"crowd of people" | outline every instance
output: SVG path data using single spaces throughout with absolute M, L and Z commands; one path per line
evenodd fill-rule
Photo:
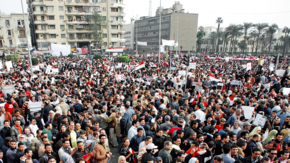
M 189 68 L 187 77 L 181 73 L 187 67 L 183 64 L 181 56 L 173 60 L 171 70 L 167 63 L 161 59 L 161 63 L 156 65 L 158 57 L 138 57 L 130 56 L 130 62 L 119 67 L 115 57 L 105 56 L 102 60 L 80 59 L 66 57 L 52 58 L 45 58 L 39 57 L 39 69 L 31 73 L 30 64 L 20 61 L 13 61 L 13 67 L 8 71 L 4 64 L 0 78 L 0 85 L 4 86 L 0 92 L 0 163 L 107 163 L 112 162 L 112 156 L 118 156 L 118 163 L 271 163 L 289 163 L 290 141 L 290 95 L 282 89 L 288 87 L 289 81 L 287 59 L 276 68 L 286 72 L 282 75 L 278 75 L 269 66 L 272 61 L 272 57 L 258 57 L 256 61 L 207 59 L 201 55 L 191 56 L 197 67 Z M 140 64 L 143 60 L 146 66 L 140 70 L 133 66 Z M 3 90 L 5 86 L 14 86 L 12 91 Z M 111 148 L 117 148 L 119 153 L 112 153 Z M 251 68 L 242 66 L 251 62 Z M 49 66 L 59 71 L 51 72 Z M 249 113 L 247 108 L 252 108 L 254 112 Z M 40 101 L 41 107 L 35 107 Z

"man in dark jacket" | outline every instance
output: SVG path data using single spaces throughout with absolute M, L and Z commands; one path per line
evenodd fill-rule
M 157 130 L 156 133 L 156 135 L 154 139 L 153 138 L 153 143 L 157 146 L 159 151 L 163 148 L 164 144 L 164 139 L 162 139 L 163 131 L 161 130 Z
M 5 120 L 4 122 L 4 126 L 1 130 L 1 134 L 2 138 L 9 137 L 11 137 L 11 129 L 10 124 L 8 120 Z
M 52 110 L 53 112 L 53 108 L 52 105 L 50 105 L 48 101 L 45 101 L 45 104 L 42 110 L 43 119 L 45 123 L 48 121 L 49 111 Z
M 255 134 L 255 136 L 254 134 L 252 140 L 250 140 L 247 144 L 246 150 L 244 151 L 245 153 L 245 157 L 251 156 L 250 155 L 254 152 L 252 151 L 256 148 L 258 148 L 256 144 L 257 141 L 258 143 L 259 139 L 259 135 Z
M 259 158 L 261 154 L 261 152 L 259 148 L 254 148 L 252 151 L 251 155 L 250 155 L 246 157 L 241 161 L 244 163 L 253 163 L 260 162 L 260 158 Z
M 15 159 L 16 162 L 14 163 L 20 163 L 20 159 L 25 153 L 24 154 L 25 146 L 22 142 L 19 142 L 18 144 L 18 148 L 16 152 L 16 161 Z
M 158 156 L 162 158 L 163 162 L 164 163 L 171 163 L 173 160 L 171 154 L 170 156 L 170 151 L 172 148 L 172 142 L 170 141 L 166 141 L 164 144 L 164 148 L 159 151 Z

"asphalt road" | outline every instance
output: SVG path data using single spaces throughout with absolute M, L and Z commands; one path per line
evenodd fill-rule
M 114 148 L 111 146 L 110 145 L 110 150 L 112 154 L 112 156 L 110 162 L 111 163 L 117 163 L 118 161 L 119 155 L 120 157 L 117 146 L 116 148 Z

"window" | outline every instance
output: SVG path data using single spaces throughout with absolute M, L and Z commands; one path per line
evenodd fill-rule
M 113 25 L 112 24 L 111 29 L 118 29 L 118 25 Z
M 65 38 L 65 34 L 61 34 L 61 38 Z
M 91 39 L 91 34 L 87 33 L 85 35 L 86 39 Z
M 47 9 L 49 11 L 54 11 L 54 6 L 48 6 Z
M 101 0 L 101 2 L 106 2 L 106 0 Z
M 41 20 L 44 21 L 45 20 L 44 16 L 41 16 Z
M 46 30 L 46 25 L 41 25 L 41 30 Z
M 60 20 L 64 20 L 64 16 L 62 15 L 60 15 L 59 18 Z
M 111 12 L 118 12 L 118 8 L 111 8 Z
M 50 38 L 56 38 L 56 34 L 50 34 Z
M 17 20 L 18 25 L 22 25 L 21 22 L 21 20 Z
M 82 34 L 77 34 L 77 38 L 80 39 L 82 39 Z
M 72 7 L 67 7 L 67 11 L 70 12 L 72 12 Z
M 10 21 L 9 20 L 5 20 L 5 24 L 6 26 L 10 26 Z
M 112 42 L 112 46 L 117 46 L 117 42 Z
M 63 11 L 63 6 L 59 6 L 59 11 Z
M 54 20 L 54 16 L 48 16 L 49 20 Z
M 103 42 L 103 46 L 107 46 L 107 42 Z
M 60 29 L 64 30 L 65 28 L 65 26 L 64 25 L 60 25 Z
M 106 20 L 106 16 L 101 17 L 104 19 L 102 20 Z
M 55 29 L 55 25 L 49 25 L 49 29 Z
M 74 39 L 74 34 L 69 34 L 69 38 L 72 39 Z
M 112 38 L 118 38 L 118 34 L 112 34 Z
M 40 11 L 44 11 L 44 7 L 42 5 L 40 8 Z
M 93 3 L 98 3 L 98 0 L 92 0 Z
M 73 25 L 68 25 L 68 29 L 74 29 Z
M 43 34 L 43 39 L 47 39 L 47 35 L 45 34 Z
M 8 35 L 11 36 L 11 30 L 8 30 Z
M 103 33 L 103 38 L 107 38 L 107 34 L 105 33 Z
M 10 46 L 14 45 L 13 44 L 12 40 L 9 40 L 9 41 Z

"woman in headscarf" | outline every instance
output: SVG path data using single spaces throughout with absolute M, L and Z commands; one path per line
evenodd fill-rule
M 272 141 L 273 138 L 274 140 L 276 133 L 277 135 L 278 131 L 274 129 L 270 131 L 266 139 L 263 143 L 263 146 L 267 145 L 268 143 Z
M 60 156 L 62 158 L 60 159 L 64 162 L 62 163 L 75 163 L 73 159 L 69 154 L 65 153 L 64 153 Z
M 257 134 L 260 134 L 261 132 L 261 127 L 257 126 L 257 128 L 256 126 L 250 134 L 249 133 L 249 137 L 250 139 L 253 135 Z

